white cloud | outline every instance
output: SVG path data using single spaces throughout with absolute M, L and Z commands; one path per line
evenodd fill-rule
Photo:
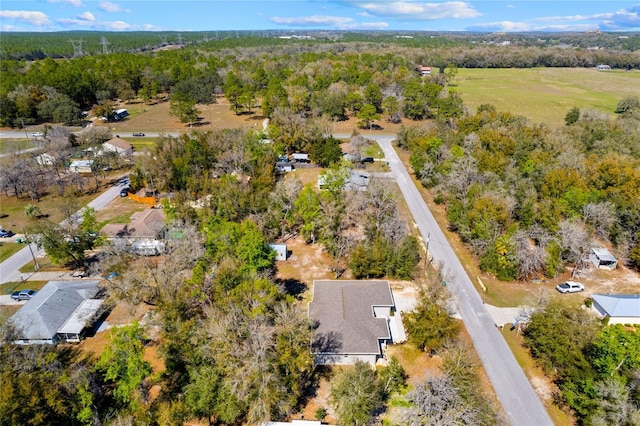
M 537 18 L 536 21 L 543 22 L 560 22 L 593 21 L 589 28 L 594 29 L 598 28 L 604 30 L 640 30 L 640 3 L 627 9 L 622 9 L 615 12 L 589 15 L 550 16 Z
M 47 3 L 63 3 L 78 7 L 84 6 L 81 0 L 47 0 Z
M 94 16 L 91 12 L 87 11 L 77 16 L 78 19 L 90 22 L 94 22 L 95 21 L 95 17 Z
M 131 30 L 133 29 L 131 25 L 125 22 L 121 21 L 114 21 L 112 22 L 107 22 L 101 23 L 101 27 L 105 29 L 105 30 L 120 31 L 124 31 Z
M 8 19 L 27 23 L 36 26 L 44 26 L 49 25 L 50 22 L 46 14 L 36 11 L 16 11 L 0 10 L 0 18 Z
M 473 18 L 483 15 L 466 2 L 447 2 L 439 3 L 417 2 L 402 1 L 388 2 L 369 2 L 349 1 L 348 4 L 357 8 L 362 9 L 373 15 L 396 19 L 415 20 L 429 20 L 448 19 Z
M 499 22 L 483 23 L 468 27 L 466 30 L 470 31 L 493 32 L 564 32 L 568 31 L 575 32 L 582 32 L 597 29 L 597 26 L 593 24 L 565 24 L 543 25 L 536 25 L 526 22 L 501 21 Z
M 98 9 L 105 12 L 118 12 L 122 10 L 120 6 L 121 5 L 108 1 L 99 2 Z
M 313 16 L 293 17 L 271 17 L 270 21 L 278 24 L 296 27 L 314 27 L 318 28 L 349 29 L 383 29 L 388 27 L 388 23 L 384 22 L 369 22 L 363 23 L 355 22 L 354 18 L 324 15 L 311 15 Z

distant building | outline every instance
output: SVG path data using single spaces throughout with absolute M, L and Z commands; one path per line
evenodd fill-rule
M 309 154 L 307 153 L 295 153 L 291 154 L 291 159 L 296 162 L 308 162 L 310 161 Z
M 129 156 L 133 154 L 133 146 L 127 141 L 118 137 L 109 140 L 102 145 L 102 151 L 107 152 L 114 152 L 122 156 Z
M 74 173 L 91 173 L 93 170 L 93 166 L 94 160 L 73 160 L 68 167 L 69 172 Z
M 432 70 L 430 66 L 420 66 L 419 69 L 421 75 L 424 76 L 430 75 Z
M 151 208 L 132 214 L 130 223 L 126 224 L 108 224 L 103 227 L 101 231 L 110 239 L 116 239 L 123 238 L 132 242 L 141 240 L 154 241 L 160 236 L 164 228 L 165 214 L 162 209 L 156 209 Z

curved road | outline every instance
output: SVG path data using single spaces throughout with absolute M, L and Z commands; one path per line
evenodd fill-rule
M 380 146 L 424 240 L 429 242 L 429 250 L 437 262 L 442 262 L 450 276 L 447 286 L 456 300 L 458 309 L 496 393 L 512 425 L 540 426 L 553 424 L 543 405 L 501 334 L 500 334 L 470 279 L 431 213 L 400 159 L 391 144 L 395 136 L 367 136 L 378 141 Z

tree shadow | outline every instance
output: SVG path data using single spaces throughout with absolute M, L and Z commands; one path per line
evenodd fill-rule
M 287 279 L 280 279 L 276 280 L 276 284 L 281 288 L 282 288 L 285 293 L 294 297 L 299 300 L 301 299 L 301 295 L 309 288 L 305 283 L 300 281 L 296 279 L 289 278 Z

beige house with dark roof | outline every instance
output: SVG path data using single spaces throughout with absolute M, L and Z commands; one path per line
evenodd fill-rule
M 393 341 L 390 325 L 394 303 L 392 292 L 387 281 L 322 280 L 314 281 L 313 298 L 309 305 L 309 315 L 317 327 L 312 345 L 312 349 L 317 364 L 353 364 L 358 360 L 375 365 L 377 359 L 383 356 L 383 348 Z
M 103 144 L 102 150 L 106 152 L 114 152 L 122 156 L 129 156 L 133 154 L 133 146 L 127 141 L 118 137 L 111 139 Z
M 134 241 L 140 239 L 155 240 L 164 228 L 165 216 L 164 210 L 160 209 L 149 208 L 142 211 L 134 213 L 131 217 L 130 223 L 126 224 L 108 224 L 103 227 L 101 232 L 105 234 L 109 239 L 124 238 Z

